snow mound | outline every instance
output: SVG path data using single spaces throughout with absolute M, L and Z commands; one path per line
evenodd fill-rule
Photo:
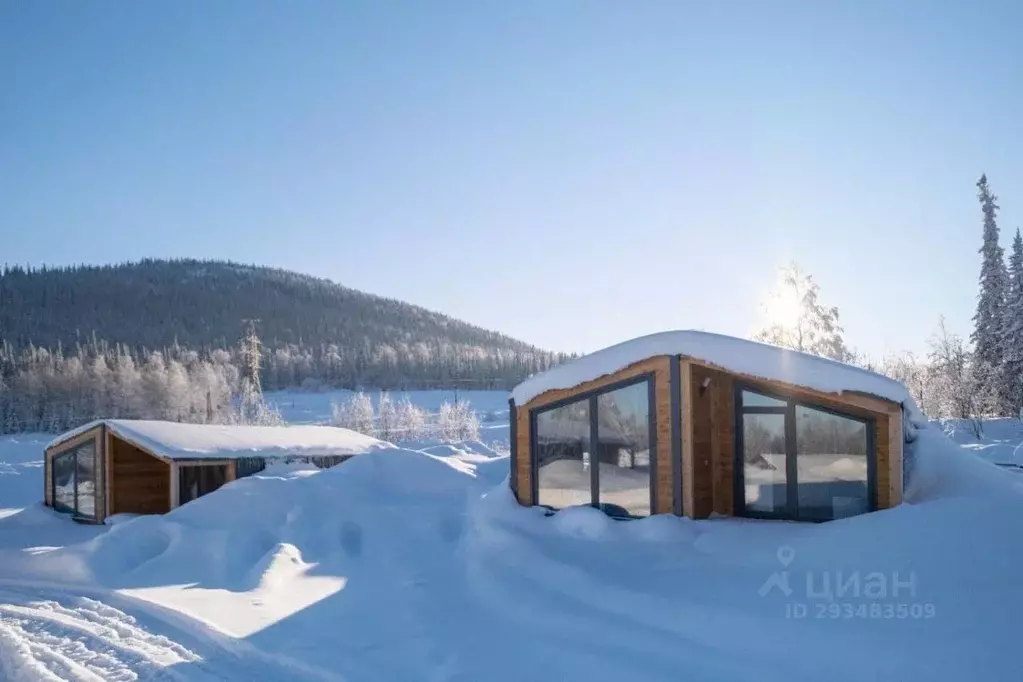
M 505 457 L 479 463 L 400 448 L 380 449 L 324 471 L 284 468 L 235 481 L 166 515 L 128 519 L 88 542 L 27 557 L 24 576 L 115 589 L 197 618 L 261 651 L 287 657 L 340 678 L 392 681 L 415 679 L 520 680 L 523 661 L 543 666 L 545 679 L 676 679 L 681 669 L 694 682 L 734 682 L 765 679 L 908 680 L 1018 679 L 1017 615 L 1023 608 L 1018 578 L 1023 559 L 1023 496 L 1014 476 L 956 447 L 937 428 L 923 428 L 911 447 L 915 486 L 898 508 L 818 525 L 719 518 L 700 522 L 666 516 L 617 522 L 590 508 L 573 508 L 548 516 L 544 509 L 519 507 L 504 480 L 494 485 L 481 471 L 509 465 Z M 203 677 L 202 662 L 183 660 L 167 671 L 169 679 Z M 0 558 L 0 572 L 8 577 L 12 566 Z
M 974 452 L 958 446 L 944 434 L 936 424 L 930 424 L 918 430 L 916 440 L 906 444 L 907 465 L 910 469 L 904 498 L 907 502 L 916 503 L 952 497 L 970 497 L 985 498 L 993 495 L 1001 499 L 1012 499 L 1013 496 L 1023 494 L 1023 477 L 977 456 Z
M 587 355 L 534 376 L 517 386 L 510 395 L 517 405 L 523 405 L 535 397 L 550 390 L 569 388 L 613 373 L 642 360 L 661 355 L 685 355 L 740 373 L 827 392 L 858 392 L 870 394 L 902 404 L 914 422 L 925 423 L 925 419 L 907 390 L 902 384 L 887 377 L 858 367 L 819 357 L 754 341 L 705 332 L 687 330 L 663 332 L 633 339 Z

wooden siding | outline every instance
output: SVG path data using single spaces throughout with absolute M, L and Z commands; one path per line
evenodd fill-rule
M 109 480 L 111 491 L 111 514 L 121 513 L 160 514 L 168 512 L 171 507 L 171 465 L 113 434 L 110 440 L 111 448 L 111 468 Z
M 518 501 L 524 505 L 533 505 L 530 446 L 531 434 L 530 411 L 540 407 L 646 373 L 654 373 L 657 440 L 656 465 L 657 476 L 656 491 L 656 513 L 671 513 L 673 498 L 673 469 L 671 459 L 670 360 L 669 356 L 660 356 L 633 364 L 619 371 L 571 388 L 548 391 L 532 399 L 524 405 L 516 406 L 517 417 L 516 440 L 517 471 L 510 474 L 517 477 Z
M 889 414 L 889 440 L 890 446 L 889 455 L 890 459 L 889 464 L 889 507 L 894 507 L 902 504 L 904 483 L 903 476 L 903 455 L 904 440 L 902 411 L 898 410 Z
M 889 421 L 886 415 L 882 416 L 878 415 L 875 424 L 876 479 L 877 487 L 877 494 L 876 501 L 878 509 L 886 509 L 890 507 L 891 465 L 889 431 Z

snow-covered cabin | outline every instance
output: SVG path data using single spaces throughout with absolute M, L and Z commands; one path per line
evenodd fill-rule
M 520 504 L 545 506 L 554 510 L 573 505 L 593 505 L 614 516 L 639 517 L 661 512 L 702 519 L 714 515 L 822 521 L 893 507 L 902 503 L 904 420 L 918 420 L 919 411 L 902 383 L 851 365 L 751 341 L 697 331 L 673 331 L 647 336 L 592 353 L 528 379 L 513 390 L 511 398 L 511 486 Z
M 333 466 L 357 454 L 394 446 L 347 429 L 320 426 L 276 426 L 206 425 L 157 421 L 112 419 L 93 422 L 55 438 L 45 449 L 45 505 L 73 514 L 81 521 L 101 522 L 108 516 L 120 513 L 161 514 L 212 491 L 230 481 L 261 471 L 272 461 L 304 461 L 323 468 Z

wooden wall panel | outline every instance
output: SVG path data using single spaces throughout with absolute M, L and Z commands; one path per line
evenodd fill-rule
M 903 450 L 904 446 L 903 417 L 901 410 L 889 414 L 889 440 L 890 446 L 889 478 L 890 482 L 889 491 L 889 508 L 902 504 L 904 482 L 903 477 Z
M 530 423 L 528 410 L 518 406 L 516 411 L 517 427 L 517 443 L 515 443 L 517 459 L 517 471 L 511 474 L 517 476 L 518 502 L 528 506 L 533 504 L 530 450 Z
M 691 419 L 691 446 L 688 453 L 691 459 L 691 483 L 689 487 L 692 493 L 692 518 L 705 518 L 709 516 L 714 506 L 713 465 L 714 454 L 713 447 L 713 397 L 718 388 L 713 380 L 712 372 L 703 367 L 693 364 L 689 373 L 688 409 L 684 408 L 684 414 Z M 704 389 L 702 385 L 705 380 L 710 382 Z
M 708 389 L 711 393 L 712 451 L 712 464 L 713 512 L 723 515 L 730 516 L 734 514 L 734 471 L 736 439 L 735 434 L 735 405 L 733 383 L 730 375 L 708 369 L 711 374 L 712 382 Z
M 683 515 L 690 518 L 694 518 L 695 512 L 694 502 L 695 498 L 694 451 L 694 437 L 695 423 L 691 409 L 694 403 L 693 398 L 693 364 L 684 360 L 680 364 L 681 402 L 682 468 L 682 501 Z
M 533 505 L 532 490 L 530 445 L 530 410 L 649 372 L 655 375 L 655 404 L 657 428 L 657 483 L 657 513 L 671 513 L 673 500 L 673 471 L 671 459 L 670 400 L 670 359 L 666 356 L 660 356 L 633 364 L 619 371 L 569 389 L 552 390 L 537 396 L 524 405 L 518 406 L 516 455 L 518 459 L 518 470 L 511 475 L 517 475 L 518 501 L 525 505 Z
M 888 509 L 891 505 L 891 496 L 890 492 L 891 480 L 891 444 L 889 438 L 889 422 L 888 415 L 877 416 L 875 430 L 876 466 L 877 500 L 877 509 Z
M 111 439 L 111 455 L 112 469 L 109 481 L 113 493 L 110 513 L 162 514 L 170 511 L 170 493 L 171 465 L 113 435 Z

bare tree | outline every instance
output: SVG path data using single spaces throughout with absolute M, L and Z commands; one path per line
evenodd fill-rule
M 931 385 L 936 394 L 935 398 L 940 414 L 931 416 L 951 417 L 967 421 L 974 435 L 979 438 L 983 432 L 981 418 L 981 401 L 975 389 L 977 379 L 974 358 L 959 335 L 949 333 L 942 316 L 937 330 L 930 340 L 929 367 Z

